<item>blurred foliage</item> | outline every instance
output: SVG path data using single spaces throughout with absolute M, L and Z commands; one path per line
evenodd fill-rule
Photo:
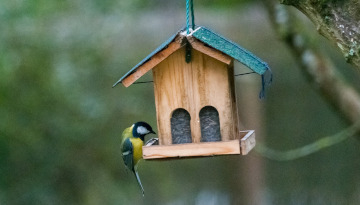
M 243 197 L 241 190 L 243 172 L 239 171 L 244 161 L 259 157 L 252 153 L 249 157 L 243 158 L 236 156 L 187 160 L 146 162 L 140 165 L 139 171 L 144 185 L 146 196 L 142 198 L 132 175 L 126 172 L 121 160 L 119 146 L 119 136 L 124 128 L 139 120 L 147 121 L 155 127 L 156 121 L 152 86 L 135 85 L 125 89 L 121 86 L 111 89 L 112 84 L 128 70 L 184 24 L 184 3 L 179 1 L 73 0 L 58 1 L 40 0 L 1 0 L 0 8 L 0 204 L 223 204 L 229 204 L 236 198 Z M 264 57 L 274 69 L 276 80 L 265 102 L 267 119 L 268 143 L 274 147 L 292 147 L 312 141 L 315 136 L 324 136 L 345 126 L 316 94 L 311 90 L 291 64 L 291 58 L 276 41 L 276 37 L 266 34 L 271 31 L 264 23 L 264 14 L 258 4 L 247 7 L 250 1 L 220 0 L 195 1 L 198 22 L 205 22 L 227 36 Z M 359 192 L 359 162 L 353 159 L 359 154 L 358 144 L 351 141 L 311 157 L 286 164 L 267 162 L 266 178 L 269 195 L 268 199 L 276 204 L 286 204 L 294 198 L 294 192 L 300 193 L 295 197 L 310 197 L 331 195 L 344 200 Z M 151 74 L 147 74 L 143 79 L 151 79 Z M 274 47 L 279 47 L 279 53 L 274 52 Z M 221 11 L 215 11 L 221 6 Z

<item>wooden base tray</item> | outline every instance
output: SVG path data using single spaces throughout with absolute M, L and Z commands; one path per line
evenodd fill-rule
M 146 159 L 177 158 L 190 157 L 200 157 L 222 155 L 226 155 L 239 154 L 244 155 L 248 154 L 251 149 L 255 146 L 255 130 L 249 130 L 247 131 L 239 131 L 239 139 L 232 140 L 228 141 L 212 142 L 192 143 L 171 145 L 161 145 L 143 146 L 143 158 Z

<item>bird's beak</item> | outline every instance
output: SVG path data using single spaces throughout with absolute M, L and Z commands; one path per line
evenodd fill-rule
M 152 134 L 157 134 L 153 131 L 151 131 Z

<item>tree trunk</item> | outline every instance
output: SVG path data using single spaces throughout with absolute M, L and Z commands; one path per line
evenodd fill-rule
M 357 123 L 360 119 L 360 96 L 356 89 L 347 83 L 339 72 L 336 72 L 336 68 L 329 58 L 327 58 L 305 40 L 306 38 L 293 26 L 297 20 L 284 6 L 277 6 L 274 0 L 266 0 L 266 6 L 269 12 L 270 19 L 273 23 L 275 30 L 279 35 L 283 41 L 287 44 L 295 59 L 302 71 L 307 77 L 311 84 L 319 93 L 323 95 L 328 102 L 338 111 L 339 115 L 349 122 L 349 124 Z M 301 1 L 301 3 L 297 1 L 282 1 L 285 3 L 293 5 L 297 8 L 301 8 L 304 13 L 313 13 L 312 19 L 316 13 L 320 17 L 316 20 L 322 19 L 319 11 L 315 11 L 318 5 L 314 3 L 319 1 Z M 357 42 L 360 37 L 358 22 L 354 22 L 352 20 L 340 25 L 349 25 L 345 28 L 351 29 L 352 33 L 354 43 Z M 331 11 L 344 9 L 344 12 L 351 13 L 348 5 L 344 3 L 344 8 L 333 7 L 335 3 L 329 3 L 325 8 L 332 7 Z M 342 41 L 341 45 L 345 46 L 347 44 L 342 44 L 346 40 L 341 40 L 349 37 L 350 33 L 343 33 L 342 38 L 329 39 L 335 41 Z M 321 29 L 329 32 L 326 35 L 330 36 L 330 30 L 334 30 L 335 29 L 333 24 L 328 24 Z M 356 62 L 359 60 L 358 51 L 351 59 L 358 59 L 350 62 L 357 66 Z M 283 18 L 279 19 L 279 13 L 282 13 Z M 359 5 L 354 3 L 354 9 Z M 350 3 L 350 1 L 343 1 Z M 351 18 L 350 17 L 344 18 L 343 19 Z
M 360 0 L 280 0 L 281 3 L 294 6 L 303 13 L 316 25 L 318 32 L 336 45 L 344 55 L 346 61 L 354 65 L 360 69 Z

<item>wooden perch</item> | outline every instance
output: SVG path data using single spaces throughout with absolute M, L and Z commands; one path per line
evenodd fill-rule
M 255 140 L 255 130 L 250 130 L 248 131 L 239 131 L 239 139 L 231 140 L 228 141 L 212 142 L 189 143 L 172 145 L 161 145 L 143 146 L 143 158 L 146 159 L 177 158 L 190 157 L 202 157 L 206 156 L 227 155 L 237 154 L 246 155 L 253 149 L 256 143 Z

